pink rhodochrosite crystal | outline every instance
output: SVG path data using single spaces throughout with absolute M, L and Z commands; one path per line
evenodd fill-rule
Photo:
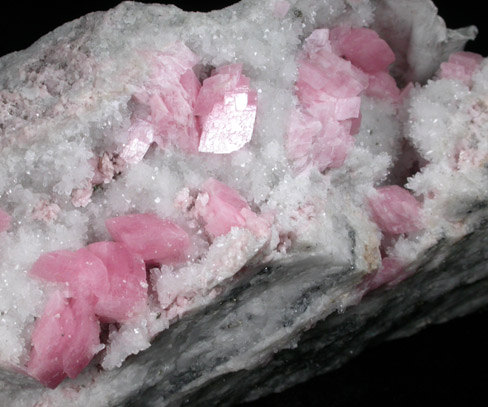
M 106 226 L 110 234 L 115 241 L 125 244 L 129 250 L 141 256 L 144 261 L 165 264 L 169 264 L 181 261 L 185 258 L 186 253 L 189 246 L 189 236 L 180 226 L 169 220 L 162 219 L 153 214 L 135 214 L 106 219 Z
M 44 313 L 36 323 L 32 338 L 32 349 L 27 369 L 28 373 L 49 388 L 55 388 L 67 376 L 74 378 L 86 367 L 93 357 L 100 349 L 100 325 L 93 312 L 93 297 L 89 300 L 68 299 L 62 292 L 58 291 L 52 295 L 46 306 Z
M 400 90 L 397 85 L 395 80 L 389 73 L 384 71 L 379 71 L 381 72 L 376 72 L 369 75 L 368 87 L 365 91 L 365 95 L 381 99 L 390 100 L 394 102 L 398 102 L 400 97 Z
M 290 8 L 290 4 L 288 1 L 284 0 L 278 0 L 275 2 L 274 9 L 274 15 L 279 18 L 284 18 L 288 12 Z
M 357 67 L 368 73 L 374 73 L 387 70 L 390 65 L 395 61 L 395 56 L 393 52 L 386 42 L 373 30 L 366 28 L 360 28 L 350 29 L 339 27 L 330 35 L 334 40 L 333 45 L 338 55 L 343 56 Z
M 0 233 L 9 229 L 11 220 L 11 217 L 4 211 L 0 209 Z
M 199 138 L 199 131 L 197 121 L 193 111 L 200 84 L 192 69 L 200 59 L 185 45 L 181 43 L 176 43 L 164 51 L 148 54 L 147 58 L 151 61 L 152 75 L 150 80 L 141 91 L 134 95 L 132 101 L 133 114 L 131 127 L 129 130 L 128 141 L 119 155 L 128 163 L 137 163 L 143 158 L 152 143 L 156 142 L 164 150 L 169 144 L 177 147 L 188 153 L 197 153 Z
M 134 121 L 128 131 L 129 137 L 127 145 L 125 146 L 120 155 L 122 159 L 128 163 L 133 164 L 140 162 L 142 160 L 149 149 L 150 145 L 154 142 L 154 129 L 152 124 L 145 120 L 140 119 Z
M 108 290 L 97 293 L 98 300 L 94 309 L 97 316 L 102 317 L 104 321 L 116 321 L 121 322 L 129 319 L 132 315 L 145 306 L 147 297 L 146 267 L 143 258 L 134 252 L 130 252 L 126 246 L 122 244 L 114 242 L 97 242 L 87 246 L 87 249 L 101 260 L 105 266 L 108 274 L 109 286 Z
M 205 222 L 205 229 L 210 236 L 215 237 L 223 235 L 228 233 L 233 226 L 247 228 L 260 237 L 266 236 L 269 230 L 269 225 L 265 219 L 261 218 L 252 211 L 248 204 L 238 192 L 224 184 L 210 177 L 201 187 L 201 193 L 197 199 L 196 204 L 196 214 Z
M 154 67 L 153 78 L 144 90 L 134 95 L 132 99 L 133 116 L 132 125 L 128 131 L 128 141 L 120 155 L 127 163 L 137 163 L 143 158 L 152 143 L 156 142 L 163 149 L 172 144 L 187 153 L 203 152 L 221 154 L 226 154 L 239 150 L 252 139 L 257 107 L 257 92 L 251 89 L 249 79 L 242 74 L 242 64 L 227 65 L 216 68 L 212 76 L 204 80 L 202 87 L 192 68 L 199 60 L 184 44 L 176 44 L 167 51 L 151 56 Z
M 441 64 L 440 69 L 440 78 L 459 80 L 467 86 L 471 86 L 473 75 L 481 63 L 483 59 L 481 55 L 469 52 L 458 52 L 450 55 L 449 60 Z
M 371 291 L 376 289 L 386 284 L 390 283 L 395 284 L 401 281 L 408 276 L 408 275 L 403 272 L 403 266 L 401 262 L 396 258 L 387 256 L 388 257 L 383 258 L 381 265 L 375 274 L 370 278 L 366 278 L 365 282 L 365 286 L 367 291 Z
M 360 96 L 363 92 L 369 96 L 399 102 L 400 92 L 395 81 L 388 73 L 388 67 L 395 61 L 394 53 L 387 44 L 372 30 L 364 28 L 356 29 L 341 26 L 333 29 L 317 29 L 306 40 L 303 53 L 299 61 L 299 77 L 297 83 L 297 93 L 303 113 L 293 113 L 290 118 L 286 144 L 288 157 L 293 162 L 297 171 L 301 171 L 308 165 L 313 165 L 321 171 L 342 166 L 354 142 L 353 135 L 359 131 L 361 116 L 360 111 L 361 101 Z M 316 125 L 312 118 L 318 120 L 322 126 L 320 130 L 315 130 Z M 314 130 L 310 133 L 305 130 L 306 126 L 313 126 Z M 310 118 L 304 123 L 305 112 Z M 295 145 L 299 150 L 294 151 Z
M 396 185 L 378 188 L 375 194 L 371 195 L 369 199 L 369 204 L 373 218 L 376 223 L 383 232 L 394 234 L 398 234 L 417 231 L 422 228 L 421 213 L 420 214 L 421 207 L 420 203 L 412 196 L 410 192 Z
M 322 123 L 308 114 L 296 109 L 291 112 L 291 115 L 288 126 L 286 141 L 287 156 L 293 162 L 296 169 L 300 171 L 306 168 L 310 163 L 313 151 L 313 146 L 314 140 L 322 129 Z
M 106 267 L 101 259 L 85 248 L 82 248 L 74 252 L 65 250 L 55 251 L 41 255 L 31 268 L 30 274 L 46 280 L 61 283 L 66 283 L 66 288 L 76 296 L 82 298 L 91 296 L 92 294 L 99 295 L 109 290 L 109 280 Z
M 204 80 L 203 85 L 196 101 L 195 114 L 200 117 L 202 132 L 198 150 L 202 152 L 221 154 L 227 154 L 238 150 L 250 141 L 252 137 L 256 115 L 257 105 L 257 92 L 250 89 L 250 80 L 242 74 L 242 64 L 235 64 L 217 68 L 212 76 Z

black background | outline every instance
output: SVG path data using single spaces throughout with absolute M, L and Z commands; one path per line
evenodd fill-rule
M 431 327 L 411 338 L 394 341 L 369 349 L 337 371 L 316 378 L 280 394 L 272 395 L 253 403 L 244 404 L 247 407 L 279 406 L 284 407 L 338 407 L 371 405 L 406 406 L 410 407 L 432 405 L 488 406 L 488 336 L 485 328 L 488 321 L 488 310 L 443 324 Z M 118 0 L 92 2 L 82 1 L 36 1 L 30 2 L 22 1 L 3 1 L 0 5 L 0 55 L 25 48 L 41 36 L 62 24 L 92 11 L 108 9 L 118 4 Z M 478 26 L 480 32 L 476 41 L 468 44 L 468 50 L 488 55 L 488 24 L 482 0 L 449 1 L 439 0 L 434 2 L 451 29 L 473 24 Z M 186 10 L 203 11 L 221 8 L 234 3 L 233 1 L 183 1 L 173 0 L 174 4 Z

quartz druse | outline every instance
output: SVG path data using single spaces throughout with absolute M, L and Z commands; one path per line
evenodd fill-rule
M 0 57 L 0 403 L 12 406 L 133 406 L 226 405 L 259 397 L 339 366 L 372 342 L 414 333 L 425 325 L 463 315 L 487 304 L 488 266 L 488 65 L 481 55 L 463 51 L 465 43 L 476 36 L 476 27 L 448 30 L 431 0 L 244 0 L 230 7 L 208 13 L 185 12 L 173 6 L 124 2 L 108 12 L 95 12 L 56 29 L 25 50 Z

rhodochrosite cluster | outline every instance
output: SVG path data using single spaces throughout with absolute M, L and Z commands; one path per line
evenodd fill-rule
M 287 139 L 287 153 L 299 172 L 311 164 L 321 170 L 340 167 L 344 162 L 348 152 L 354 143 L 353 135 L 357 133 L 360 127 L 361 94 L 390 99 L 394 103 L 398 102 L 400 92 L 394 80 L 388 73 L 389 65 L 394 62 L 395 55 L 385 41 L 380 38 L 376 32 L 365 28 L 352 29 L 347 27 L 338 27 L 331 30 L 325 29 L 315 30 L 305 42 L 304 50 L 299 59 L 299 78 L 297 84 L 297 95 L 301 105 L 293 112 Z
M 52 389 L 67 377 L 75 378 L 108 343 L 103 332 L 134 320 L 148 312 L 151 292 L 155 293 L 161 310 L 171 322 L 189 309 L 191 301 L 199 295 L 218 296 L 217 284 L 225 277 L 213 275 L 217 267 L 229 265 L 216 247 L 222 247 L 222 237 L 244 230 L 248 234 L 235 237 L 241 251 L 251 250 L 251 238 L 261 242 L 256 251 L 266 243 L 276 249 L 284 240 L 272 239 L 273 213 L 258 210 L 237 191 L 217 179 L 210 177 L 196 189 L 188 186 L 176 200 L 188 223 L 160 217 L 153 213 L 123 213 L 104 222 L 112 240 L 93 242 L 75 251 L 59 250 L 42 254 L 31 268 L 30 275 L 44 282 L 50 294 L 41 317 L 35 322 L 26 372 Z M 205 70 L 200 64 L 200 58 L 184 43 L 177 42 L 163 50 L 145 55 L 151 70 L 148 80 L 133 93 L 127 106 L 131 121 L 125 130 L 126 138 L 121 148 L 102 152 L 90 160 L 94 175 L 86 185 L 73 191 L 69 199 L 76 208 L 90 205 L 94 187 L 108 183 L 131 166 L 142 162 L 150 149 L 176 149 L 192 157 L 202 154 L 231 154 L 243 149 L 252 139 L 258 108 L 258 93 L 246 74 L 246 66 L 236 63 Z M 294 90 L 297 102 L 291 112 L 285 138 L 286 154 L 295 176 L 315 170 L 321 176 L 330 170 L 344 165 L 361 125 L 361 96 L 386 101 L 397 107 L 403 103 L 403 95 L 388 70 L 396 57 L 386 42 L 373 30 L 342 25 L 331 29 L 317 29 L 305 40 L 303 48 L 297 56 L 298 75 Z M 390 250 L 399 237 L 417 233 L 425 227 L 422 215 L 422 202 L 401 186 L 387 185 L 376 189 L 364 199 L 370 218 L 378 226 L 383 238 L 380 249 L 383 260 L 380 269 L 364 281 L 361 289 L 368 291 L 385 284 L 395 284 L 405 277 L 402 260 L 390 254 Z M 455 53 L 442 66 L 438 77 L 457 80 L 469 86 L 482 58 L 476 54 Z M 195 261 L 189 254 L 195 234 L 204 235 L 211 264 L 208 268 L 190 268 Z M 49 221 L 58 215 L 60 207 L 43 201 L 34 211 L 35 219 Z M 6 211 L 0 208 L 0 233 L 8 232 L 11 220 Z M 278 1 L 273 12 L 282 19 L 289 10 L 288 2 Z M 239 251 L 232 263 L 239 270 L 246 263 Z
M 185 261 L 191 238 L 185 230 L 170 220 L 160 218 L 153 214 L 133 214 L 107 219 L 106 224 L 107 228 L 114 241 L 105 241 L 93 243 L 74 252 L 62 250 L 42 255 L 31 268 L 31 274 L 42 279 L 63 284 L 63 288 L 55 291 L 48 302 L 43 314 L 36 324 L 32 339 L 32 350 L 27 372 L 50 388 L 55 388 L 66 376 L 75 378 L 91 360 L 96 353 L 105 347 L 100 342 L 100 323 L 122 323 L 143 314 L 147 306 L 148 286 L 145 270 L 153 266 L 172 266 Z M 233 226 L 248 228 L 258 236 L 266 235 L 269 225 L 251 210 L 248 204 L 236 191 L 213 179 L 209 179 L 202 187 L 203 200 L 195 214 L 202 222 L 204 229 L 211 239 L 229 232 Z

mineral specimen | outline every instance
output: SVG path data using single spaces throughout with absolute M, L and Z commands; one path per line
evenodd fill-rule
M 109 11 L 91 14 L 53 31 L 26 50 L 0 58 L 0 310 L 0 400 L 12 406 L 130 406 L 223 405 L 282 389 L 313 374 L 300 363 L 300 354 L 325 360 L 312 371 L 319 372 L 336 367 L 378 335 L 390 336 L 412 333 L 425 323 L 467 312 L 488 303 L 483 290 L 488 278 L 486 245 L 488 70 L 482 56 L 461 51 L 466 41 L 475 37 L 474 27 L 448 31 L 429 0 L 245 0 L 231 7 L 207 14 L 184 12 L 174 7 L 126 2 Z M 424 308 L 418 299 L 438 305 Z

